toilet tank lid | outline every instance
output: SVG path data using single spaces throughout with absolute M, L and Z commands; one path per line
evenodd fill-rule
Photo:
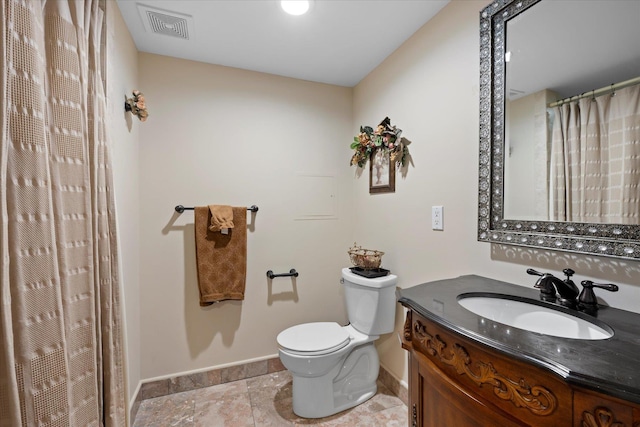
M 384 288 L 396 285 L 397 281 L 397 276 L 392 274 L 386 276 L 375 278 L 367 278 L 355 274 L 348 268 L 342 268 L 342 278 L 346 281 L 363 286 L 367 287 L 380 288 Z

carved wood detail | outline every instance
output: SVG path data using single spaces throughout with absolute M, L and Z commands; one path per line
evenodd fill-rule
M 446 354 L 445 349 L 447 345 L 438 335 L 434 337 L 427 332 L 426 328 L 420 321 L 416 320 L 413 330 L 418 341 L 430 355 L 436 357 L 442 362 L 454 368 L 459 375 L 465 374 L 479 386 L 486 384 L 491 385 L 496 396 L 505 401 L 510 401 L 517 407 L 526 408 L 535 415 L 544 416 L 551 414 L 557 408 L 557 399 L 552 392 L 541 386 L 530 386 L 523 378 L 518 381 L 514 381 L 498 373 L 491 363 L 487 363 L 480 361 L 475 363 L 478 368 L 479 372 L 474 372 L 470 356 L 463 346 L 456 343 Z M 595 427 L 609 427 L 606 425 L 595 425 Z M 615 424 L 610 427 L 620 427 Z
M 406 315 L 406 319 L 404 324 L 403 337 L 401 341 L 401 346 L 406 350 L 410 351 L 412 347 L 411 342 L 411 328 L 412 312 L 408 311 Z
M 625 427 L 625 424 L 621 422 L 615 421 L 615 416 L 611 410 L 607 408 L 603 407 L 596 407 L 593 413 L 586 411 L 583 412 L 582 417 L 582 427 Z
M 404 340 L 407 341 L 411 342 L 411 322 L 412 318 L 411 311 L 407 311 L 406 319 L 404 325 Z

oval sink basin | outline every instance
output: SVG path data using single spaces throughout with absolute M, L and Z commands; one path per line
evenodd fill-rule
M 606 329 L 581 317 L 543 306 L 533 300 L 527 302 L 511 299 L 504 295 L 489 296 L 485 295 L 479 296 L 472 294 L 463 294 L 458 296 L 458 302 L 461 306 L 475 314 L 490 320 L 521 329 L 551 336 L 584 340 L 600 340 L 609 338 L 613 336 L 613 331 L 605 325 Z

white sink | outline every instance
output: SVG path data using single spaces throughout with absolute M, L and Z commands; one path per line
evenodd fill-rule
M 585 340 L 599 340 L 613 337 L 612 329 L 607 330 L 585 319 L 557 310 L 532 303 L 513 300 L 500 295 L 490 296 L 476 296 L 472 294 L 467 297 L 463 294 L 459 296 L 458 303 L 466 309 L 487 319 L 514 327 L 551 336 Z

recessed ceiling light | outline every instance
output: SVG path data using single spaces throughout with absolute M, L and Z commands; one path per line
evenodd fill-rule
M 310 9 L 310 5 L 311 1 L 309 0 L 282 0 L 281 5 L 282 9 L 287 13 L 293 15 L 302 15 L 306 13 Z

